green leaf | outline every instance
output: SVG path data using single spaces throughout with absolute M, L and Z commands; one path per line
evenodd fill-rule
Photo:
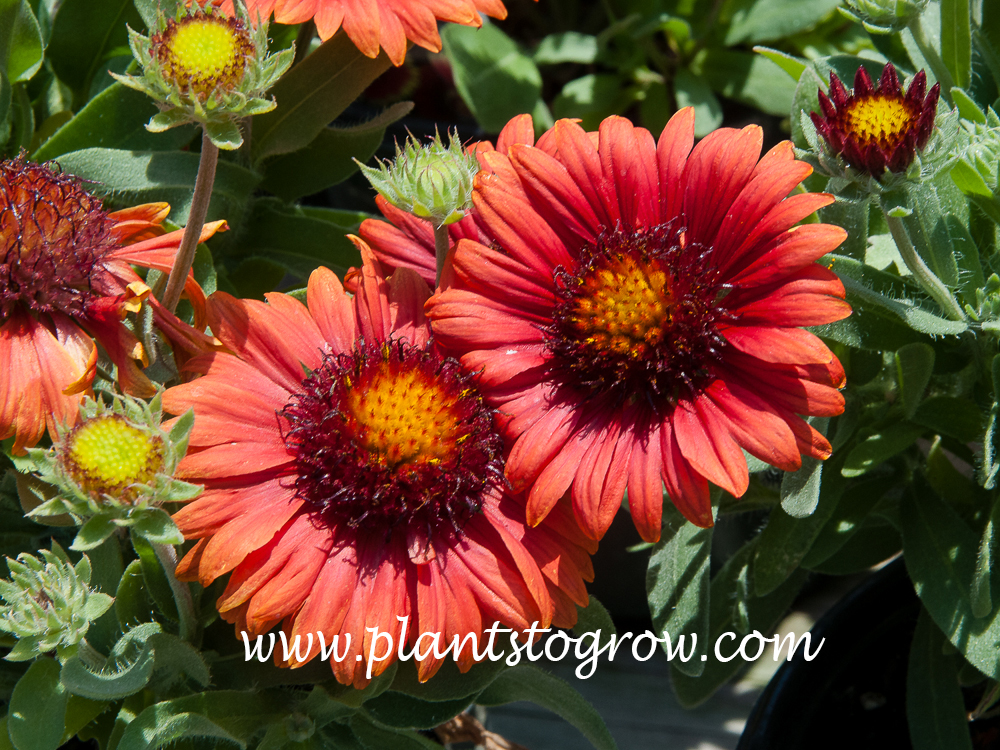
M 925 610 L 921 610 L 909 655 L 906 691 L 907 718 L 914 750 L 972 750 L 968 720 L 958 679 L 958 671 L 954 655 L 943 653 L 944 638 Z
M 584 607 L 578 607 L 577 621 L 571 631 L 577 638 L 589 633 L 601 633 L 600 643 L 602 647 L 617 631 L 609 613 L 602 603 L 594 596 L 590 594 L 588 605 Z
M 0 0 L 0 68 L 12 84 L 30 80 L 41 67 L 44 54 L 44 43 L 38 22 L 27 0 Z
M 856 477 L 866 473 L 886 460 L 907 449 L 925 432 L 925 428 L 905 422 L 897 422 L 880 430 L 855 446 L 848 455 L 841 472 L 844 477 Z
M 480 705 L 493 706 L 523 700 L 530 701 L 557 714 L 576 728 L 599 750 L 616 750 L 617 746 L 599 713 L 575 690 L 566 682 L 536 667 L 529 665 L 518 665 L 502 673 L 476 700 Z
M 961 117 L 965 119 L 982 125 L 986 125 L 987 121 L 985 113 L 965 90 L 955 85 L 950 92 Z
M 895 355 L 895 359 L 899 391 L 904 413 L 907 419 L 912 419 L 922 400 L 924 392 L 930 380 L 934 365 L 935 355 L 933 348 L 925 343 L 913 343 L 900 348 Z
M 985 281 L 979 249 L 965 224 L 955 216 L 949 215 L 944 218 L 955 253 L 959 272 L 959 284 L 958 289 L 965 300 L 972 304 L 976 304 L 976 290 L 985 286 Z
M 716 93 L 773 115 L 787 116 L 795 94 L 795 83 L 789 80 L 778 65 L 765 57 L 747 52 L 713 48 L 704 50 L 696 57 L 691 70 L 702 76 Z
M 91 0 L 63 0 L 55 17 L 48 47 L 48 55 L 54 71 L 58 77 L 76 91 L 84 94 L 89 90 L 91 81 L 98 74 L 113 50 L 128 46 L 127 25 L 138 29 L 142 19 L 131 0 L 104 0 L 96 4 Z
M 439 701 L 433 702 L 423 701 L 403 693 L 387 691 L 364 704 L 364 709 L 376 720 L 384 725 L 398 728 L 431 729 L 451 719 L 466 710 L 475 700 L 475 695 L 450 701 Z
M 69 548 L 78 551 L 88 551 L 100 545 L 115 532 L 118 526 L 114 524 L 111 516 L 99 514 L 90 519 L 81 527 Z
M 847 300 L 855 310 L 855 317 L 860 317 L 859 312 L 864 309 L 866 315 L 870 311 L 887 318 L 901 322 L 918 332 L 934 336 L 958 335 L 968 329 L 967 322 L 948 320 L 925 310 L 912 300 L 904 297 L 894 298 L 886 295 L 897 293 L 912 293 L 899 278 L 844 256 L 823 256 L 833 260 L 833 269 L 845 286 Z
M 940 55 L 952 78 L 955 86 L 967 88 L 971 80 L 971 39 L 970 0 L 940 0 Z
M 388 727 L 378 723 L 372 718 L 362 713 L 358 713 L 351 718 L 350 728 L 366 750 L 439 750 L 440 744 L 429 739 L 414 731 Z
M 473 666 L 467 673 L 461 673 L 453 660 L 445 660 L 433 678 L 423 683 L 419 682 L 415 662 L 411 660 L 400 664 L 390 688 L 393 692 L 406 694 L 427 702 L 457 700 L 476 695 L 488 686 L 506 667 L 503 659 L 496 661 L 486 660 Z M 503 649 L 502 632 L 493 652 L 498 653 Z M 485 644 L 480 643 L 480 648 L 485 648 Z
M 210 140 L 218 149 L 230 151 L 237 149 L 242 145 L 243 141 L 241 130 L 238 124 L 230 120 L 225 120 L 220 122 L 216 121 L 210 122 L 204 125 L 205 132 Z
M 695 109 L 695 136 L 699 138 L 704 136 L 721 125 L 723 117 L 721 105 L 709 85 L 703 78 L 696 76 L 686 68 L 679 68 L 674 79 L 675 93 L 678 108 L 690 106 Z
M 979 545 L 975 571 L 971 591 L 971 608 L 974 615 L 978 618 L 985 618 L 993 611 L 993 602 L 992 595 L 994 559 L 998 550 L 998 539 L 1000 539 L 1000 498 L 994 502 L 992 511 L 985 527 Z
M 627 107 L 634 97 L 635 91 L 626 88 L 625 83 L 618 75 L 603 73 L 585 75 L 567 83 L 553 102 L 553 114 L 559 118 L 580 118 L 582 127 L 589 130 L 596 130 L 601 120 L 610 115 Z
M 795 518 L 803 518 L 812 514 L 819 504 L 822 470 L 822 461 L 808 456 L 803 456 L 801 468 L 797 471 L 785 473 L 782 479 L 780 490 L 781 506 L 788 515 Z M 820 432 L 826 434 L 829 418 L 814 418 L 811 425 Z
M 901 510 L 904 555 L 908 572 L 918 595 L 936 624 L 968 661 L 992 679 L 1000 679 L 1000 653 L 996 645 L 1000 640 L 1000 607 L 989 617 L 977 618 L 972 611 L 970 589 L 974 578 L 978 545 L 976 536 L 951 507 L 942 501 L 921 476 L 917 476 L 903 499 Z M 991 593 L 993 601 L 1000 601 L 1000 584 L 994 580 Z
M 293 202 L 305 196 L 317 193 L 346 179 L 358 169 L 355 158 L 363 163 L 369 160 L 382 142 L 387 126 L 405 116 L 412 108 L 412 102 L 404 102 L 394 105 L 372 120 L 352 127 L 323 129 L 311 144 L 293 153 L 267 160 L 261 187 L 289 202 Z
M 117 538 L 112 538 L 87 553 L 93 567 L 93 576 L 90 585 L 92 589 L 114 596 L 122 578 L 123 570 L 121 548 Z M 98 650 L 104 652 L 111 648 L 120 633 L 120 630 L 115 611 L 110 610 L 91 624 L 87 634 L 88 642 Z
M 291 697 L 277 691 L 258 691 L 254 692 L 215 690 L 157 703 L 144 709 L 124 730 L 116 750 L 155 750 L 177 740 L 187 738 L 204 738 L 232 743 L 244 748 L 249 740 L 270 723 L 281 720 L 291 708 Z
M 70 152 L 91 148 L 108 148 L 128 150 L 150 150 L 167 151 L 177 149 L 191 141 L 195 133 L 195 125 L 183 126 L 165 133 L 150 133 L 145 126 L 158 109 L 148 96 L 116 82 L 89 101 L 86 106 L 47 139 L 32 156 L 33 160 L 46 161 Z
M 888 477 L 866 478 L 851 483 L 824 524 L 816 535 L 808 552 L 801 560 L 801 566 L 811 569 L 820 564 L 838 552 L 859 530 L 862 525 L 875 510 L 880 500 L 898 481 L 894 475 Z
M 710 557 L 713 528 L 699 528 L 687 521 L 671 503 L 665 502 L 663 509 L 663 526 L 660 540 L 651 551 L 646 576 L 646 592 L 654 629 L 658 633 L 668 632 L 673 640 L 671 648 L 677 648 L 679 639 L 685 637 L 696 639 L 697 648 L 693 649 L 691 661 L 676 661 L 677 668 L 693 676 L 700 675 L 705 665 L 700 656 L 708 651 Z
M 143 689 L 149 681 L 154 667 L 154 656 L 152 651 L 151 636 L 161 632 L 160 625 L 153 623 L 146 623 L 131 630 L 122 637 L 109 654 L 106 666 L 99 672 L 92 671 L 77 657 L 69 658 L 62 667 L 60 678 L 63 685 L 73 694 L 96 700 L 118 700 L 129 696 Z
M 597 37 L 572 31 L 550 34 L 542 39 L 535 51 L 533 58 L 535 63 L 539 65 L 551 65 L 563 63 L 569 63 L 590 64 L 595 62 L 599 48 Z
M 151 622 L 155 619 L 152 600 L 149 596 L 143 580 L 142 565 L 141 560 L 133 560 L 125 570 L 115 595 L 115 614 L 122 630 L 129 630 L 142 623 Z
M 742 43 L 753 43 L 781 39 L 813 27 L 832 12 L 840 4 L 840 0 L 812 0 L 805 2 L 798 0 L 736 0 L 724 41 L 725 46 L 732 46 Z
M 709 643 L 716 644 L 722 634 L 739 629 L 735 621 L 736 609 L 734 602 L 737 597 L 740 579 L 746 577 L 745 569 L 751 564 L 756 545 L 756 539 L 743 547 L 729 559 L 711 582 Z M 747 662 L 738 655 L 730 661 L 720 661 L 712 650 L 707 656 L 703 673 L 698 678 L 684 675 L 673 663 L 671 669 L 673 687 L 681 704 L 686 707 L 694 707 L 708 699 L 716 690 L 731 679 Z M 800 588 L 806 576 L 805 571 L 797 570 L 772 593 L 762 597 L 748 596 L 744 602 L 746 609 L 745 616 L 749 629 L 769 633 L 786 612 Z M 739 645 L 739 638 L 734 642 L 724 638 L 722 644 L 732 644 L 734 651 Z
M 162 13 L 165 18 L 173 18 L 179 0 L 134 0 L 134 3 L 145 24 L 147 29 L 152 30 L 156 29 L 158 14 Z
M 186 222 L 198 169 L 199 155 L 195 153 L 173 151 L 169 152 L 131 151 L 102 148 L 88 148 L 61 155 L 58 161 L 65 171 L 94 182 L 93 192 L 121 201 L 136 202 L 166 201 L 173 207 L 172 221 L 182 225 Z M 259 180 L 256 174 L 231 162 L 219 161 L 213 191 L 213 198 L 209 211 L 209 220 L 238 217 Z
M 7 716 L 9 736 L 16 750 L 56 750 L 61 743 L 64 732 L 64 719 L 69 694 L 60 682 L 60 668 L 58 662 L 49 658 L 39 658 L 30 666 L 13 691 Z
M 823 482 L 816 507 L 810 515 L 798 518 L 789 514 L 780 506 L 772 509 L 766 525 L 760 535 L 753 562 L 753 590 L 757 597 L 766 596 L 777 590 L 792 577 L 826 522 L 830 517 L 839 503 L 846 483 L 836 470 L 843 458 L 832 458 L 827 473 L 827 481 Z
M 454 24 L 445 25 L 441 33 L 444 52 L 451 63 L 456 88 L 482 128 L 488 132 L 498 133 L 511 118 L 519 114 L 534 110 L 541 94 L 542 78 L 534 61 L 519 50 L 517 44 L 495 25 L 487 22 L 480 29 Z
M 74 695 L 70 695 L 67 702 L 66 712 L 64 722 L 65 729 L 63 742 L 67 741 L 92 721 L 110 705 L 104 701 L 96 701 Z
M 914 414 L 912 421 L 931 429 L 939 434 L 953 437 L 963 442 L 972 442 L 982 438 L 984 426 L 982 413 L 976 405 L 966 398 L 957 398 L 945 396 L 934 396 L 923 401 Z
M 797 82 L 805 69 L 807 64 L 805 60 L 788 54 L 784 52 L 764 46 L 754 46 L 753 51 L 765 57 L 773 62 Z
M 373 60 L 363 55 L 345 33 L 337 33 L 286 73 L 269 92 L 277 101 L 277 108 L 271 112 L 254 117 L 252 125 L 253 138 L 251 144 L 254 163 L 258 163 L 266 157 L 294 152 L 309 144 L 355 100 L 365 88 L 391 65 L 384 52 Z
M 349 266 L 361 266 L 360 253 L 345 236 L 343 228 L 336 224 L 320 220 L 297 209 L 281 206 L 275 202 L 261 202 L 256 205 L 248 223 L 241 251 L 248 256 L 256 256 L 281 265 L 286 270 L 303 280 L 307 280 L 311 272 L 321 265 L 342 274 Z
M 174 595 L 162 566 L 150 542 L 133 529 L 131 536 L 132 544 L 139 558 L 146 588 L 162 614 L 175 622 L 179 620 Z
M 160 508 L 148 508 L 131 527 L 133 532 L 140 535 L 152 543 L 171 545 L 178 545 L 184 543 L 184 538 L 176 525 L 168 514 Z

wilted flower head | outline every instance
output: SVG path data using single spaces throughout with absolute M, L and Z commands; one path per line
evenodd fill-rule
M 444 144 L 439 133 L 424 146 L 411 135 L 401 149 L 397 143 L 395 160 L 380 162 L 378 169 L 359 164 L 362 171 L 379 194 L 397 208 L 419 217 L 433 221 L 438 227 L 459 221 L 472 205 L 471 198 L 474 178 L 480 167 L 476 157 L 464 149 L 455 132 L 450 132 L 448 145 Z
M 162 503 L 193 499 L 202 488 L 173 478 L 173 472 L 186 452 L 189 433 L 193 425 L 193 412 L 177 421 L 168 433 L 161 429 L 160 398 L 158 394 L 149 404 L 126 397 L 114 398 L 110 406 L 89 398 L 82 404 L 79 422 L 73 428 L 61 431 L 52 448 L 29 450 L 42 480 L 55 488 L 55 494 L 28 512 L 33 517 L 69 515 L 84 524 L 72 545 L 72 549 L 87 550 L 97 546 L 119 527 L 130 527 L 155 542 L 178 544 L 184 539 L 165 511 L 159 507 Z
M 261 98 L 293 62 L 294 49 L 287 49 L 273 55 L 267 55 L 267 23 L 262 23 L 256 29 L 251 25 L 243 3 L 235 4 L 235 17 L 226 17 L 209 1 L 203 8 L 196 2 L 187 7 L 181 2 L 175 18 L 167 20 L 161 16 L 158 29 L 149 38 L 129 29 L 132 52 L 144 71 L 142 76 L 113 75 L 125 85 L 145 93 L 156 100 L 162 111 L 150 120 L 147 129 L 158 132 L 189 122 L 202 122 L 214 144 L 220 148 L 236 149 L 243 141 L 235 119 L 268 112 L 276 106 L 273 99 Z
M 114 601 L 111 596 L 90 589 L 91 567 L 86 555 L 73 567 L 62 547 L 53 542 L 51 550 L 40 550 L 41 559 L 23 552 L 15 561 L 7 557 L 11 580 L 0 580 L 0 596 L 4 603 L 0 607 L 0 630 L 13 634 L 19 641 L 5 658 L 11 661 L 25 661 L 55 650 L 62 661 L 75 654 L 91 623 L 105 613 Z
M 921 14 L 928 4 L 928 0 L 849 0 L 839 9 L 844 15 L 854 20 L 861 22 L 866 30 L 874 34 L 888 34 L 896 32 L 908 26 L 910 22 Z
M 849 94 L 835 73 L 830 73 L 830 96 L 819 91 L 819 102 L 824 114 L 810 113 L 818 133 L 824 138 L 832 152 L 839 155 L 854 169 L 878 178 L 886 171 L 903 172 L 913 161 L 917 151 L 924 148 L 933 129 L 940 87 L 937 83 L 926 93 L 926 77 L 923 71 L 916 73 L 904 95 L 895 68 L 887 63 L 876 88 L 863 65 L 858 67 L 853 89 Z

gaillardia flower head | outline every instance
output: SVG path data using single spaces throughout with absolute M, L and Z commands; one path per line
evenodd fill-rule
M 904 172 L 913 161 L 917 151 L 924 148 L 933 130 L 940 87 L 937 83 L 926 93 L 926 75 L 922 70 L 914 76 L 904 96 L 895 68 L 887 62 L 876 88 L 863 65 L 857 69 L 852 92 L 848 93 L 835 73 L 830 73 L 830 96 L 821 91 L 818 95 L 823 114 L 811 113 L 812 122 L 833 153 L 839 155 L 854 169 L 877 178 L 885 172 Z
M 159 394 L 148 403 L 125 397 L 114 397 L 110 406 L 88 398 L 81 406 L 79 420 L 72 428 L 61 430 L 52 448 L 28 450 L 40 479 L 48 485 L 39 499 L 44 501 L 27 514 L 32 517 L 69 515 L 82 527 L 70 548 L 78 550 L 89 550 L 99 545 L 118 528 L 127 527 L 157 543 L 178 544 L 183 542 L 183 537 L 167 513 L 159 507 L 162 503 L 191 500 L 200 493 L 201 488 L 173 478 L 174 471 L 184 455 L 193 420 L 193 412 L 176 421 L 169 433 L 159 427 L 162 417 Z
M 709 480 L 739 498 L 748 487 L 748 467 L 741 448 L 783 470 L 798 470 L 802 454 L 825 459 L 830 444 L 799 415 L 837 415 L 843 409 L 841 364 L 816 336 L 799 328 L 841 319 L 850 313 L 838 277 L 813 261 L 836 247 L 846 235 L 841 228 L 819 224 L 792 225 L 833 200 L 830 195 L 785 195 L 812 171 L 794 158 L 791 143 L 780 144 L 758 161 L 763 133 L 758 127 L 716 130 L 693 148 L 693 111 L 685 108 L 670 119 L 657 144 L 649 132 L 615 116 L 604 121 L 598 134 L 588 134 L 572 121 L 562 120 L 537 143 L 484 154 L 493 171 L 479 174 L 473 200 L 492 244 L 460 239 L 427 311 L 436 340 L 480 375 L 479 387 L 502 416 L 511 447 L 505 471 L 515 490 L 527 489 L 528 522 L 537 525 L 569 489 L 577 521 L 594 540 L 603 536 L 628 489 L 629 509 L 644 540 L 659 538 L 664 484 L 671 500 L 689 520 L 704 527 L 712 524 Z
M 474 178 L 479 169 L 477 158 L 463 148 L 456 133 L 451 132 L 447 147 L 442 141 L 439 133 L 423 146 L 411 135 L 402 149 L 397 142 L 395 159 L 381 162 L 378 168 L 369 167 L 357 162 L 363 173 L 382 198 L 397 208 L 422 219 L 431 220 L 436 227 L 452 224 L 462 219 L 471 207 L 471 196 Z
M 568 512 L 558 508 L 547 523 L 530 530 L 524 523 L 524 499 L 505 490 L 502 447 L 493 412 L 478 394 L 473 375 L 433 345 L 422 309 L 431 290 L 409 269 L 398 269 L 387 282 L 367 247 L 359 242 L 364 262 L 356 295 L 348 297 L 334 274 L 321 268 L 310 277 L 306 306 L 283 294 L 267 294 L 268 304 L 216 294 L 209 300 L 210 326 L 233 353 L 212 353 L 189 361 L 204 376 L 165 392 L 164 408 L 175 413 L 195 408 L 190 452 L 179 466 L 179 476 L 206 485 L 205 493 L 173 516 L 185 536 L 200 540 L 178 566 L 178 576 L 207 583 L 226 573 L 232 574 L 217 606 L 223 617 L 253 637 L 280 623 L 293 642 L 299 634 L 312 659 L 319 651 L 318 632 L 327 644 L 339 639 L 338 657 L 330 662 L 337 680 L 360 687 L 394 660 L 365 664 L 375 627 L 413 645 L 421 633 L 439 633 L 444 642 L 482 632 L 496 621 L 519 630 L 535 622 L 565 626 L 576 620 L 576 605 L 588 601 L 584 582 L 593 576 L 589 556 L 594 547 L 579 531 Z M 432 656 L 418 662 L 419 677 L 430 678 L 442 662 Z M 465 670 L 474 662 L 470 641 L 464 641 L 457 662 Z
M 152 305 L 157 323 L 175 344 L 196 351 L 207 337 L 175 318 L 155 301 L 131 264 L 169 272 L 184 232 L 165 233 L 160 225 L 170 209 L 166 204 L 149 204 L 112 213 L 105 212 L 100 200 L 85 191 L 80 181 L 52 166 L 31 164 L 21 157 L 0 162 L 0 371 L 0 440 L 15 435 L 13 450 L 18 454 L 37 443 L 47 427 L 53 435 L 57 426 L 75 423 L 79 404 L 90 389 L 96 370 L 98 350 L 90 336 L 94 336 L 117 368 L 120 387 L 134 395 L 149 396 L 155 393 L 151 383 L 138 366 L 148 364 L 146 353 L 133 332 L 122 323 L 127 313 L 138 311 L 144 300 Z M 203 326 L 205 296 L 191 274 L 185 290 L 195 309 L 197 325 Z M 215 221 L 202 231 L 203 241 L 225 224 Z
M 479 12 L 501 19 L 507 16 L 502 0 L 367 0 L 361 3 L 350 0 L 245 0 L 250 18 L 268 18 L 273 11 L 276 23 L 299 24 L 312 20 L 321 39 L 329 39 L 341 28 L 363 54 L 374 59 L 382 48 L 394 66 L 400 66 L 404 62 L 408 40 L 437 53 L 442 47 L 437 25 L 438 20 L 479 27 L 482 23 Z M 221 7 L 230 13 L 234 0 L 223 0 Z
M 105 613 L 114 601 L 111 596 L 90 589 L 91 565 L 85 555 L 74 567 L 63 549 L 53 542 L 51 551 L 41 550 L 42 559 L 26 553 L 19 555 L 16 561 L 7 557 L 11 580 L 0 580 L 0 629 L 13 635 L 19 640 L 5 658 L 11 661 L 24 661 L 55 651 L 62 661 L 77 653 L 92 622 Z
M 238 2 L 228 18 L 209 1 L 203 8 L 195 1 L 189 6 L 179 2 L 176 17 L 168 20 L 161 16 L 158 30 L 147 38 L 129 28 L 132 52 L 144 71 L 142 76 L 114 75 L 117 80 L 152 97 L 162 110 L 149 121 L 148 130 L 158 132 L 189 122 L 202 123 L 216 147 L 227 149 L 237 149 L 243 142 L 236 119 L 270 111 L 276 106 L 273 99 L 261 98 L 293 62 L 294 49 L 287 49 L 273 55 L 267 54 L 267 23 L 252 27 L 243 4 Z

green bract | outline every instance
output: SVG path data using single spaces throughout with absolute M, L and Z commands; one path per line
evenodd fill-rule
M 162 503 L 191 500 L 199 494 L 202 488 L 173 478 L 174 469 L 186 453 L 189 434 L 194 422 L 193 412 L 189 412 L 176 420 L 169 432 L 161 429 L 162 412 L 159 394 L 148 404 L 125 396 L 114 398 L 111 405 L 88 399 L 81 405 L 79 422 L 73 428 L 60 430 L 58 438 L 51 449 L 29 449 L 29 455 L 41 480 L 51 486 L 32 490 L 42 502 L 27 513 L 34 518 L 68 515 L 81 527 L 70 548 L 77 550 L 89 550 L 100 544 L 118 528 L 126 526 L 155 543 L 180 544 L 184 538 L 167 513 L 159 507 Z
M 229 19 L 208 2 L 202 7 L 196 2 L 189 7 L 179 4 L 176 18 L 168 20 L 159 15 L 156 32 L 146 37 L 129 28 L 130 47 L 143 72 L 141 76 L 111 74 L 120 82 L 153 98 L 161 109 L 146 126 L 151 132 L 159 132 L 190 122 L 201 123 L 214 144 L 221 149 L 236 149 L 243 143 L 236 119 L 266 113 L 276 107 L 275 100 L 262 97 L 287 70 L 294 58 L 294 49 L 290 48 L 272 55 L 267 54 L 267 22 L 262 22 L 254 29 L 242 2 L 234 3 L 236 16 Z
M 958 160 L 952 170 L 951 175 L 958 187 L 980 208 L 994 220 L 1000 222 L 1000 118 L 993 109 L 989 108 L 982 123 L 963 120 L 963 124 L 971 136 L 971 140 L 966 147 L 958 152 Z
M 845 6 L 839 9 L 844 15 L 854 20 L 861 22 L 865 29 L 873 34 L 889 34 L 894 33 L 908 26 L 911 21 L 920 15 L 928 4 L 928 0 L 847 0 Z
M 13 634 L 19 641 L 5 658 L 11 661 L 25 661 L 55 650 L 62 661 L 76 654 L 91 623 L 105 613 L 114 601 L 111 596 L 90 590 L 91 566 L 86 555 L 73 567 L 62 547 L 53 542 L 51 550 L 40 550 L 41 559 L 23 552 L 16 560 L 7 559 L 11 580 L 0 580 L 0 597 L 5 602 L 0 608 L 0 630 Z
M 421 145 L 411 134 L 402 149 L 396 143 L 396 158 L 380 162 L 378 169 L 357 164 L 379 194 L 393 205 L 418 217 L 430 220 L 438 227 L 453 223 L 461 219 L 472 205 L 471 198 L 474 178 L 480 168 L 475 156 L 464 149 L 456 133 L 451 132 L 446 146 L 437 132 L 427 145 Z

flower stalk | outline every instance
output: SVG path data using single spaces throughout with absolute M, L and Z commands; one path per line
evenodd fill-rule
M 198 628 L 198 620 L 188 583 L 179 581 L 175 573 L 178 561 L 176 551 L 173 545 L 157 543 L 150 543 L 163 569 L 173 594 L 177 608 L 179 620 L 179 637 L 188 642 L 193 642 Z
M 444 265 L 447 258 L 450 242 L 448 227 L 434 225 L 436 267 L 435 286 L 439 286 Z
M 907 267 L 918 281 L 923 289 L 936 301 L 949 319 L 959 321 L 967 319 L 964 312 L 952 293 L 930 269 L 916 251 L 910 239 L 902 220 L 891 212 L 882 210 L 892 237 Z
M 217 168 L 219 150 L 210 137 L 207 129 L 203 129 L 202 148 L 190 212 L 180 248 L 175 258 L 161 302 L 170 312 L 174 312 L 180 299 L 188 274 L 193 264 L 199 239 L 206 220 Z

